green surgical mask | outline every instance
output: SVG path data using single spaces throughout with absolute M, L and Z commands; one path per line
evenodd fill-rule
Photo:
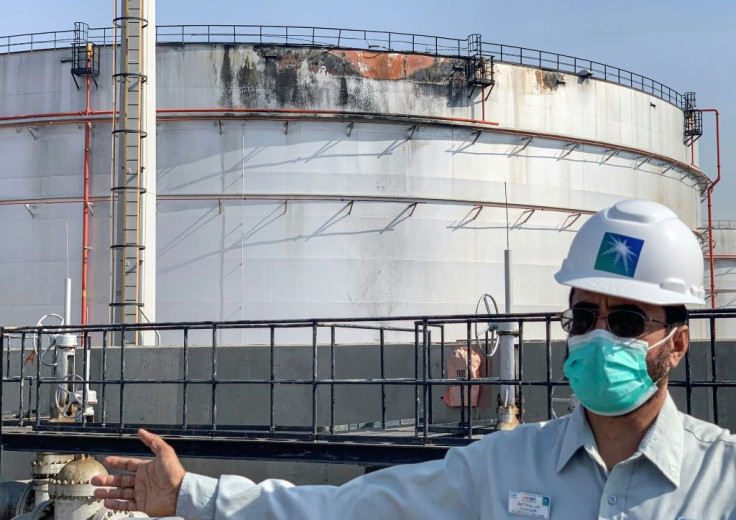
M 676 329 L 672 330 L 665 338 L 651 346 L 645 341 L 632 338 L 621 338 L 604 329 L 596 329 L 583 335 L 573 336 L 568 339 L 569 354 L 563 369 L 576 396 L 585 408 L 599 415 L 614 416 L 624 415 L 638 408 L 657 392 L 657 386 L 647 372 L 646 359 L 647 351 L 663 343 L 672 337 Z

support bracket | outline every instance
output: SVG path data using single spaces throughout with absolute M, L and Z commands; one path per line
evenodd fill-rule
M 574 213 L 576 214 L 571 214 L 567 216 L 561 227 L 562 231 L 563 230 L 570 228 L 582 215 L 582 213 Z
M 645 159 L 638 164 L 637 164 L 636 168 L 638 169 L 639 168 L 645 164 L 649 163 L 652 159 L 652 157 L 646 157 Z
M 602 164 L 605 163 L 615 156 L 619 155 L 620 151 L 621 150 L 614 150 L 606 156 L 601 162 Z
M 570 144 L 568 149 L 563 152 L 559 159 L 562 159 L 566 157 L 576 150 L 581 146 L 581 143 L 577 142 L 578 143 L 572 143 Z
M 518 147 L 509 155 L 517 155 L 523 151 L 532 141 L 534 137 L 532 136 L 527 136 L 529 137 L 522 138 L 522 143 L 519 144 L 520 148 Z
M 536 208 L 532 208 L 530 209 L 526 209 L 519 217 L 516 221 L 510 228 L 516 228 L 523 225 L 527 223 L 536 211 Z

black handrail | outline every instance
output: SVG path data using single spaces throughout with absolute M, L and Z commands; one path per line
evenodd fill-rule
M 2 445 L 7 449 L 42 451 L 51 434 L 84 435 L 85 441 L 64 449 L 101 453 L 110 448 L 110 434 L 131 441 L 121 450 L 136 451 L 135 432 L 140 425 L 183 438 L 218 439 L 226 444 L 192 447 L 192 452 L 210 453 L 225 446 L 240 458 L 285 458 L 284 441 L 303 443 L 303 453 L 289 453 L 288 458 L 306 460 L 333 457 L 336 462 L 391 463 L 435 457 L 449 446 L 466 444 L 494 429 L 494 420 L 475 417 L 467 406 L 456 409 L 453 421 L 447 422 L 448 411 L 431 396 L 449 386 L 458 386 L 463 403 L 475 387 L 491 389 L 503 385 L 516 386 L 521 420 L 551 419 L 555 414 L 552 403 L 569 391 L 560 369 L 566 347 L 561 330 L 553 331 L 560 314 L 539 313 L 485 316 L 467 315 L 370 318 L 195 322 L 55 327 L 0 327 L 0 403 L 2 411 Z M 736 374 L 732 371 L 735 341 L 717 338 L 717 332 L 736 319 L 736 308 L 693 311 L 690 315 L 691 326 L 701 321 L 707 328 L 707 339 L 696 342 L 686 355 L 685 365 L 671 376 L 670 387 L 683 409 L 719 423 L 730 406 L 727 398 L 736 386 Z M 442 361 L 451 349 L 476 350 L 490 356 L 488 337 L 475 338 L 473 324 L 490 322 L 511 324 L 518 347 L 518 373 L 513 379 L 504 379 L 491 373 L 472 380 L 469 369 L 461 374 L 446 374 Z M 76 386 L 81 402 L 86 403 L 87 385 L 101 396 L 93 418 L 85 422 L 50 422 L 54 401 L 48 397 L 59 385 Z M 54 359 L 48 352 L 40 359 L 51 335 L 67 333 L 78 338 L 77 365 L 86 374 L 88 355 L 95 365 L 88 378 L 60 379 L 46 363 Z M 182 364 L 156 368 L 140 361 L 152 350 L 119 342 L 142 331 L 161 331 L 170 346 L 181 346 Z M 180 398 L 167 409 L 178 417 L 162 424 L 154 411 L 150 417 L 133 408 L 144 390 L 149 395 L 176 388 Z M 249 411 L 238 425 L 221 408 L 228 403 L 221 396 L 237 389 L 260 396 L 261 409 Z M 246 352 L 253 362 L 247 371 L 226 370 L 233 345 L 220 336 L 257 338 L 257 347 Z M 299 390 L 304 407 L 297 410 L 301 418 L 288 417 L 273 395 Z M 344 395 L 359 395 L 365 410 L 355 424 L 355 411 Z M 344 363 L 361 345 L 361 364 Z M 308 446 L 315 441 L 323 441 L 320 456 Z M 301 348 L 300 365 L 294 366 L 293 348 Z M 304 341 L 281 340 L 297 332 Z M 387 356 L 402 362 L 388 369 Z M 286 355 L 291 362 L 276 362 L 275 357 Z M 410 448 L 428 448 L 424 453 L 405 451 Z M 191 402 L 197 396 L 198 408 Z

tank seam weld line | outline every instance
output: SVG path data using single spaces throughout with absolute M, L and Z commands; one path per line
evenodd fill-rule
M 500 123 L 470 119 L 433 116 L 421 116 L 316 110 L 280 109 L 254 109 L 246 108 L 221 109 L 158 109 L 156 114 L 174 114 L 167 117 L 157 117 L 157 121 L 195 120 L 244 119 L 237 114 L 248 114 L 259 119 L 274 119 L 273 115 L 282 115 L 276 120 L 295 119 L 326 119 L 338 118 L 342 121 L 354 119 L 362 119 L 367 122 L 405 124 L 420 122 L 469 128 L 496 133 L 582 144 L 612 150 L 619 150 L 634 155 L 655 159 L 675 166 L 699 179 L 698 186 L 702 181 L 711 184 L 710 178 L 701 170 L 685 162 L 653 152 L 628 146 L 583 138 L 572 137 L 559 134 L 500 128 L 496 128 Z M 41 124 L 77 124 L 92 121 L 108 121 L 113 111 L 97 111 L 86 117 L 82 112 L 73 112 L 33 114 L 17 116 L 0 116 L 0 127 Z M 202 114 L 201 116 L 192 115 L 188 116 L 175 114 Z
M 450 204 L 466 206 L 497 208 L 507 208 L 520 210 L 545 211 L 572 214 L 593 215 L 597 211 L 591 210 L 528 204 L 470 200 L 464 199 L 431 198 L 411 197 L 396 197 L 361 195 L 352 196 L 348 195 L 314 194 L 307 195 L 299 194 L 203 194 L 174 194 L 158 193 L 155 201 L 183 201 L 238 200 L 279 201 L 285 200 L 303 202 L 365 202 L 415 204 Z M 42 204 L 72 204 L 85 202 L 83 198 L 75 197 L 62 197 L 51 199 L 30 199 L 0 200 L 0 206 L 7 205 Z M 89 202 L 109 202 L 109 197 L 98 197 L 89 197 Z

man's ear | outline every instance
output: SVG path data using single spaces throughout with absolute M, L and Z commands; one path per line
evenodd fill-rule
M 673 368 L 677 367 L 682 359 L 685 355 L 688 349 L 690 341 L 689 336 L 689 329 L 688 325 L 681 325 L 677 326 L 672 338 L 673 347 L 670 353 L 670 367 Z

